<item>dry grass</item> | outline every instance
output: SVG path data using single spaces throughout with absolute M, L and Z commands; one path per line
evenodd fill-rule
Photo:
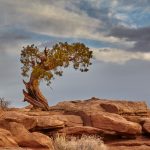
M 100 138 L 93 136 L 87 136 L 83 135 L 81 138 L 71 137 L 70 140 L 66 139 L 66 137 L 64 136 L 60 136 L 58 134 L 54 140 L 54 144 L 55 150 L 107 150 L 107 149 L 103 142 Z
M 9 105 L 10 105 L 10 101 L 8 101 L 4 98 L 0 98 L 0 109 L 5 110 L 7 110 Z

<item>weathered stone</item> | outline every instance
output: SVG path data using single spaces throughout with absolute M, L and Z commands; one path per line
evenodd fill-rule
M 107 112 L 119 114 L 126 115 L 124 114 L 129 114 L 132 115 L 130 114 L 134 115 L 132 114 L 141 115 L 146 115 L 148 114 L 148 110 L 147 106 L 145 102 L 141 102 L 125 101 L 111 101 L 107 100 L 107 101 L 101 103 L 100 106 Z
M 110 113 L 103 112 L 99 113 L 91 114 L 91 116 L 92 126 L 96 128 L 104 129 L 108 130 L 115 131 L 122 134 L 135 135 L 141 134 L 142 130 L 140 125 L 139 124 L 128 121 L 124 118 L 119 115 Z
M 48 148 L 50 150 L 54 150 L 53 143 L 51 139 L 47 136 L 41 133 L 37 132 L 33 132 L 32 134 L 31 132 L 31 136 L 33 136 L 33 139 L 41 146 L 37 146 L 39 149 L 39 147 Z
M 28 130 L 36 126 L 37 120 L 34 118 L 24 114 L 20 112 L 8 111 L 4 112 L 3 115 L 1 115 L 0 120 L 1 120 L 0 123 L 1 125 L 1 122 L 5 120 L 6 121 L 11 122 L 15 122 L 20 123 L 24 125 L 27 130 L 28 128 Z
M 108 150 L 150 150 L 150 146 L 142 145 L 140 146 L 107 146 Z
M 83 122 L 80 116 L 74 115 L 53 115 L 53 117 L 59 120 L 64 122 L 65 126 L 69 127 L 74 126 L 83 126 Z
M 33 116 L 33 118 L 37 120 L 37 124 L 36 124 L 35 128 L 32 129 L 32 131 L 40 130 L 49 129 L 53 129 L 62 128 L 66 126 L 82 126 L 83 124 L 83 122 L 80 116 L 72 115 L 51 115 L 49 116 Z
M 39 148 L 48 148 L 52 150 L 54 149 L 53 147 L 52 140 L 47 136 L 43 134 L 34 132 L 35 133 L 30 133 L 23 125 L 15 122 L 11 122 L 10 125 L 10 131 L 14 137 L 15 141 L 17 142 L 19 146 L 24 147 Z
M 129 140 L 130 139 L 122 140 L 117 139 L 119 140 L 115 140 L 113 141 L 108 143 L 108 145 L 113 146 L 132 146 L 130 147 L 135 146 L 142 146 L 143 145 L 150 146 L 150 142 L 149 138 L 145 138 L 141 137 L 138 138 L 137 136 L 137 139 Z
M 18 145 L 13 138 L 12 133 L 11 135 L 10 131 L 0 128 L 0 147 L 20 147 Z
M 64 126 L 64 122 L 59 120 L 52 116 L 41 116 L 43 117 L 39 116 L 37 116 L 33 118 L 36 118 L 37 122 L 35 127 L 31 129 L 33 130 L 32 131 L 42 130 L 47 129 L 52 129 L 63 128 Z
M 140 116 L 135 116 L 137 115 L 132 116 L 128 115 L 130 116 L 126 115 L 128 116 L 122 116 L 127 120 L 133 122 L 135 122 L 141 124 L 141 119 L 144 117 Z
M 143 135 L 141 128 L 141 125 L 143 125 L 143 131 L 149 134 L 150 132 L 150 118 L 148 114 L 149 110 L 147 108 L 146 104 L 143 102 L 117 101 L 119 100 L 112 101 L 103 99 L 93 98 L 88 100 L 82 101 L 81 100 L 73 101 L 60 102 L 55 106 L 50 107 L 49 111 L 33 110 L 30 107 L 21 109 L 10 109 L 7 111 L 0 111 L 0 128 L 3 128 L 9 130 L 19 145 L 19 146 L 30 147 L 30 149 L 53 149 L 52 142 L 50 138 L 44 135 L 54 135 L 58 133 L 68 135 L 79 136 L 83 134 L 90 135 L 98 135 L 102 137 L 106 143 L 110 148 L 116 147 L 116 150 L 123 150 L 118 148 L 126 148 L 125 150 L 128 150 L 128 148 L 132 147 L 132 150 L 136 147 L 138 148 L 142 147 L 142 150 L 146 147 L 150 147 L 148 140 L 136 139 L 136 140 L 128 140 L 133 138 L 137 138 L 139 134 Z M 112 141 L 111 145 L 106 142 L 110 142 Z M 117 144 L 113 140 L 115 139 Z M 118 140 L 121 139 L 121 141 Z
M 130 101 L 120 100 L 110 100 L 106 99 L 90 98 L 92 99 L 81 101 L 78 100 L 74 101 L 66 101 L 58 103 L 56 106 L 50 107 L 50 110 L 56 110 L 56 109 L 68 111 L 84 111 L 88 112 L 92 111 L 99 112 L 99 111 L 115 113 L 123 115 L 135 115 L 144 116 L 148 116 L 148 108 L 145 102 Z
M 145 121 L 143 125 L 143 129 L 146 133 L 150 134 L 150 118 L 146 120 Z

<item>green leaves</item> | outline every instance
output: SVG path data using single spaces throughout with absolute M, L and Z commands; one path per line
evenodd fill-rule
M 24 46 L 22 51 L 21 49 L 21 56 L 20 60 L 23 65 L 22 69 L 21 67 L 22 73 L 22 75 L 26 77 L 29 77 L 29 74 L 30 68 L 34 67 L 38 62 L 39 61 L 37 57 L 37 56 L 39 52 L 38 48 L 33 45 L 29 46 L 29 44 L 26 48 Z
M 21 67 L 22 73 L 22 75 L 25 77 L 29 77 L 30 72 L 31 73 L 30 77 L 31 76 L 39 80 L 45 80 L 49 85 L 51 80 L 53 77 L 54 79 L 54 75 L 62 76 L 63 73 L 62 68 L 65 68 L 69 66 L 70 64 L 75 70 L 79 70 L 78 69 L 82 72 L 87 72 L 88 70 L 89 65 L 93 64 L 90 61 L 92 57 L 92 51 L 90 51 L 88 47 L 87 47 L 82 43 L 78 43 L 68 44 L 67 42 L 63 43 L 60 42 L 60 43 L 55 44 L 52 49 L 49 49 L 45 48 L 41 53 L 39 50 L 36 46 L 33 45 L 25 47 L 23 49 L 21 52 L 21 56 L 20 60 L 23 65 L 22 69 Z

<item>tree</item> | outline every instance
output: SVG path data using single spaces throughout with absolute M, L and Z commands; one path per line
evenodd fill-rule
M 30 81 L 26 82 L 23 79 L 26 89 L 27 90 L 23 90 L 24 97 L 24 101 L 28 102 L 36 108 L 41 108 L 44 110 L 48 110 L 49 108 L 48 103 L 46 99 L 43 95 L 39 88 L 39 85 L 40 81 L 45 80 L 47 83 L 47 85 L 50 85 L 51 81 L 51 79 L 54 79 L 54 75 L 62 76 L 63 72 L 63 70 L 61 69 L 71 66 L 75 69 L 77 70 L 78 69 L 82 72 L 87 72 L 88 70 L 88 66 L 92 64 L 90 61 L 92 57 L 92 51 L 82 43 L 76 43 L 68 44 L 67 42 L 63 43 L 59 43 L 55 44 L 51 49 L 46 48 L 42 51 L 41 51 L 35 46 L 34 45 L 23 47 L 23 49 L 21 52 L 21 56 L 20 60 L 23 65 L 21 69 L 23 77 L 28 77 Z

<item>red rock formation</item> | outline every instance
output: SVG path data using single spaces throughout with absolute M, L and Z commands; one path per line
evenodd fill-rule
M 149 134 L 150 136 L 150 122 L 149 111 L 146 104 L 143 102 L 115 101 L 100 99 L 93 98 L 88 100 L 82 101 L 81 100 L 75 101 L 69 101 L 61 102 L 56 105 L 49 108 L 49 111 L 31 110 L 33 107 L 29 107 L 21 109 L 11 109 L 7 111 L 0 111 L 0 137 L 3 142 L 4 138 L 8 136 L 6 139 L 6 146 L 10 144 L 10 146 L 14 144 L 17 149 L 17 146 L 24 147 L 44 148 L 53 149 L 52 139 L 47 136 L 53 136 L 57 134 L 64 134 L 67 136 L 81 136 L 82 134 L 91 135 L 96 135 L 102 137 L 111 150 L 130 150 L 130 147 L 137 150 L 143 149 L 147 150 L 147 146 L 150 150 Z M 2 147 L 4 144 L 0 143 Z

